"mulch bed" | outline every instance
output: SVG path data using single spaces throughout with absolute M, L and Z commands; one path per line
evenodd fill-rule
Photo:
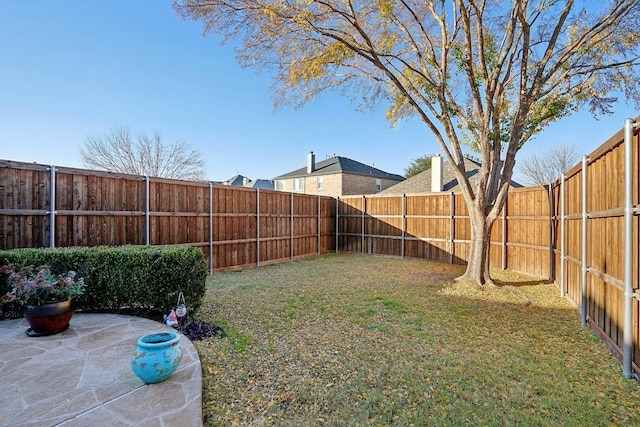
M 174 327 L 176 329 L 192 341 L 198 340 L 202 340 L 214 337 L 222 338 L 228 336 L 220 326 L 214 324 L 210 324 L 200 320 L 194 320 L 186 318 L 187 319 L 179 321 L 178 325 Z

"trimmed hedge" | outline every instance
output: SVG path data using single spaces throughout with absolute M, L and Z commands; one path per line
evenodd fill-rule
M 178 285 L 182 289 L 190 316 L 197 312 L 201 305 L 205 290 L 207 272 L 206 261 L 200 249 L 186 246 L 124 246 L 116 247 L 22 249 L 5 251 L 0 251 L 0 265 L 13 264 L 18 268 L 30 265 L 38 266 L 54 262 L 63 264 L 70 270 L 77 270 L 87 262 L 92 266 L 85 280 L 87 286 L 84 294 L 78 300 L 78 310 L 123 313 L 143 315 L 153 312 L 166 314 L 176 307 L 178 295 Z M 13 318 L 21 316 L 21 311 L 13 304 L 5 304 L 0 307 L 0 318 Z M 0 274 L 0 296 L 11 290 L 6 283 L 6 275 Z

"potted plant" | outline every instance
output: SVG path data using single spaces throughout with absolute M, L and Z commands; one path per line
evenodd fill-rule
M 23 313 L 30 326 L 25 332 L 28 336 L 38 336 L 49 335 L 66 330 L 75 310 L 75 299 L 84 293 L 85 285 L 83 277 L 78 277 L 75 271 L 69 271 L 65 274 L 55 275 L 47 264 L 36 268 L 32 266 L 24 267 L 16 271 L 13 265 L 9 264 L 0 268 L 0 273 L 8 274 L 7 283 L 12 289 L 2 297 L 3 302 L 16 302 L 23 306 Z

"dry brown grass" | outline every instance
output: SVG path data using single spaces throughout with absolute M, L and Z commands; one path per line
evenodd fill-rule
M 397 425 L 640 425 L 640 389 L 635 381 L 622 379 L 621 368 L 591 331 L 580 326 L 579 315 L 551 284 L 529 277 L 499 271 L 494 275 L 506 285 L 492 289 L 452 282 L 464 267 L 423 261 L 343 255 L 330 255 L 249 270 L 212 275 L 199 317 L 223 326 L 230 337 L 195 342 L 202 360 L 204 379 L 203 407 L 206 425 L 350 426 Z

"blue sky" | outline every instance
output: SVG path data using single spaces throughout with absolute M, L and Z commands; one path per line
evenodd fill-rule
M 252 178 L 271 178 L 304 166 L 308 151 L 315 151 L 317 161 L 335 155 L 348 157 L 392 173 L 402 174 L 413 158 L 441 151 L 429 131 L 416 119 L 391 128 L 384 115 L 384 105 L 375 111 L 362 113 L 337 93 L 326 93 L 302 109 L 283 107 L 275 111 L 271 101 L 269 74 L 257 75 L 255 69 L 242 69 L 236 63 L 232 47 L 221 45 L 218 37 L 203 37 L 200 24 L 183 20 L 172 11 L 170 0 L 55 0 L 1 0 L 0 5 L 0 158 L 4 159 L 82 168 L 78 151 L 87 136 L 107 133 L 115 126 L 129 126 L 133 133 L 159 131 L 166 143 L 184 141 L 201 153 L 206 162 L 208 180 L 224 180 L 238 173 Z M 623 127 L 625 118 L 640 114 L 633 108 L 621 103 L 613 115 L 594 120 L 588 113 L 580 113 L 554 124 L 525 146 L 518 155 L 519 160 L 558 143 L 574 144 L 586 155 Z

